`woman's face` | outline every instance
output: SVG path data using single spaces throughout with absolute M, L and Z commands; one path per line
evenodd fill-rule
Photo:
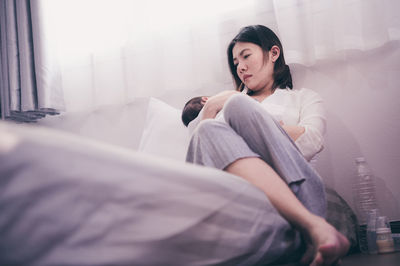
M 274 58 L 271 53 L 272 49 L 267 53 L 264 52 L 261 47 L 255 44 L 247 42 L 237 42 L 233 48 L 232 52 L 233 58 L 233 63 L 237 66 L 236 70 L 238 75 L 240 79 L 246 86 L 248 88 L 254 92 L 261 92 L 265 90 L 270 90 L 273 84 L 274 62 Z

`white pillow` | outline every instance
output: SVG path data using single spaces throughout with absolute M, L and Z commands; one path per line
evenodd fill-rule
M 139 147 L 139 151 L 147 153 L 171 158 L 176 159 L 184 162 L 186 158 L 186 153 L 189 141 L 189 133 L 187 129 L 183 124 L 181 120 L 181 110 L 175 108 L 156 98 L 150 98 L 145 124 Z

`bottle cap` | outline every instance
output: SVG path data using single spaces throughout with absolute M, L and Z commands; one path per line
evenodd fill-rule
M 386 228 L 390 230 L 390 227 L 386 216 L 380 216 L 377 218 L 376 225 L 377 231 L 378 229 L 382 229 Z
M 386 228 L 386 227 L 384 228 L 377 228 L 376 230 L 376 234 L 382 234 L 391 233 L 391 232 L 390 228 Z

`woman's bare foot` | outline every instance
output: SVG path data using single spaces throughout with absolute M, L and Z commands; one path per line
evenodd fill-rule
M 306 235 L 310 238 L 311 242 L 306 251 L 301 261 L 304 264 L 309 264 L 313 266 L 326 265 L 333 265 L 337 264 L 342 257 L 346 255 L 349 249 L 350 244 L 347 238 L 339 232 L 331 225 L 323 219 L 318 217 L 315 222 Z

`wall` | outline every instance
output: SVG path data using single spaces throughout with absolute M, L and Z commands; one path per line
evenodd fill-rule
M 292 66 L 292 70 L 294 81 L 296 87 L 308 87 L 320 93 L 325 100 L 328 111 L 328 132 L 326 138 L 326 147 L 320 155 L 317 166 L 318 170 L 327 183 L 338 191 L 353 208 L 352 188 L 356 172 L 354 158 L 364 156 L 369 163 L 376 177 L 378 203 L 381 213 L 388 216 L 390 220 L 400 220 L 400 94 L 400 42 L 392 42 L 379 49 L 367 52 L 349 51 L 344 54 L 342 59 L 332 62 L 321 62 L 311 67 L 296 65 Z

